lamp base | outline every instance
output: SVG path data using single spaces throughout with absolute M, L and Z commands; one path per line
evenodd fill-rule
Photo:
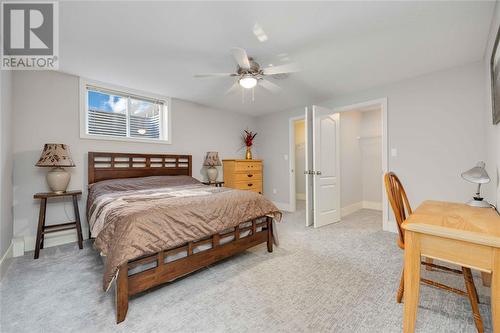
M 484 208 L 491 208 L 491 204 L 489 203 L 485 200 L 482 198 L 475 197 L 466 204 L 473 207 Z
M 52 191 L 56 193 L 61 193 L 65 192 L 68 186 L 70 179 L 70 175 L 67 171 L 62 168 L 58 167 L 51 169 L 47 174 L 46 179 L 49 186 Z
M 214 167 L 212 166 L 207 169 L 207 174 L 208 180 L 210 183 L 214 183 L 217 179 L 218 174 L 218 170 Z

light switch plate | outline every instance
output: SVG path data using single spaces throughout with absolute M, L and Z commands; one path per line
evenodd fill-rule
M 391 157 L 397 157 L 397 149 L 395 148 L 391 148 Z

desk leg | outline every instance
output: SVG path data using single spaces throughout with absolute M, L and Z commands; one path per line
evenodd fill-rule
M 500 332 L 500 249 L 494 247 L 493 252 L 492 268 L 491 287 L 491 309 L 492 317 L 493 331 L 497 333 Z
M 405 233 L 405 244 L 404 267 L 404 305 L 403 328 L 404 333 L 413 333 L 415 329 L 415 325 L 419 300 L 420 276 L 420 267 L 421 263 L 420 248 L 420 235 L 416 233 L 406 230 Z

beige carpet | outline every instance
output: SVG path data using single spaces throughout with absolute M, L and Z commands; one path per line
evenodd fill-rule
M 278 225 L 281 246 L 270 255 L 263 245 L 177 281 L 131 299 L 126 321 L 117 326 L 114 321 L 114 294 L 101 292 L 102 263 L 88 241 L 81 251 L 73 244 L 42 250 L 39 260 L 32 260 L 32 253 L 14 260 L 0 286 L 1 297 L 0 308 L 1 332 L 402 332 L 402 306 L 394 301 L 402 265 L 402 251 L 395 245 L 395 235 L 381 231 L 381 213 L 369 210 L 361 210 L 350 215 L 340 223 L 318 229 L 305 228 L 303 211 L 285 215 L 283 223 Z M 467 299 L 422 285 L 417 324 L 417 332 L 476 332 Z M 491 331 L 489 290 L 481 287 L 480 279 L 476 278 L 482 304 L 480 308 L 487 331 Z M 436 275 L 432 278 L 463 288 L 463 278 L 445 274 Z

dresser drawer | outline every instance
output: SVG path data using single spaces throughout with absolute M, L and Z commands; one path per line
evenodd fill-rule
M 234 174 L 234 180 L 237 182 L 241 182 L 241 181 L 245 182 L 250 181 L 262 181 L 262 174 L 260 171 L 254 172 L 256 171 L 246 171 L 248 172 L 243 172 Z
M 262 164 L 261 162 L 241 161 L 237 161 L 235 164 L 235 170 L 236 172 L 247 171 L 251 171 L 255 170 L 258 171 L 262 170 Z
M 258 193 L 262 191 L 262 181 L 238 181 L 240 182 L 235 182 L 235 188 L 239 189 L 248 190 L 252 190 L 256 189 Z

